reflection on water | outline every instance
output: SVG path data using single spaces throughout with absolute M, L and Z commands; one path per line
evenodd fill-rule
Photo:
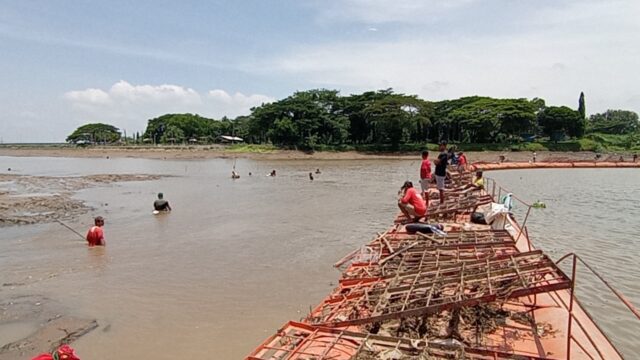
M 199 358 L 240 359 L 289 319 L 301 318 L 333 288 L 339 274 L 330 266 L 348 252 L 372 238 L 376 232 L 385 230 L 396 212 L 395 195 L 403 180 L 417 178 L 419 161 L 256 161 L 238 159 L 235 165 L 242 178 L 230 180 L 234 160 L 178 161 L 129 159 L 0 158 L 0 170 L 9 166 L 27 174 L 66 176 L 105 173 L 140 173 L 176 175 L 155 181 L 124 183 L 84 190 L 76 195 L 97 210 L 70 225 L 82 233 L 90 226 L 92 214 L 105 216 L 106 249 L 88 249 L 71 233 L 57 224 L 4 228 L 0 234 L 0 272 L 17 283 L 32 276 L 27 285 L 0 293 L 0 297 L 19 294 L 43 294 L 68 306 L 70 313 L 97 319 L 102 326 L 75 343 L 79 354 L 87 358 Z M 557 258 L 569 251 L 578 251 L 633 301 L 640 305 L 640 290 L 634 283 L 640 271 L 632 259 L 639 251 L 640 225 L 635 201 L 640 198 L 640 173 L 632 169 L 606 170 L 547 170 L 499 172 L 490 175 L 526 200 L 547 202 L 547 209 L 534 211 L 528 225 L 534 242 Z M 604 323 L 628 354 L 638 351 L 628 318 L 623 311 L 606 308 L 612 315 Z M 599 284 L 586 276 L 579 275 L 580 296 L 585 304 L 600 303 Z M 163 193 L 175 211 L 158 217 L 150 214 L 157 191 Z M 318 167 L 323 172 L 310 181 L 307 174 Z M 264 176 L 277 168 L 277 177 Z

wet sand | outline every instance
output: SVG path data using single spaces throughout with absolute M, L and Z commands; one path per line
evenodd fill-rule
M 402 159 L 406 160 L 419 158 L 419 153 L 400 152 L 396 153 L 372 153 L 351 151 L 339 152 L 333 152 L 329 151 L 309 153 L 301 151 L 285 150 L 276 150 L 265 152 L 236 152 L 227 150 L 224 146 L 217 145 L 205 146 L 204 145 L 183 147 L 178 146 L 148 147 L 117 147 L 113 146 L 84 148 L 45 146 L 25 146 L 21 145 L 0 147 L 0 156 L 55 157 L 104 158 L 115 158 L 120 157 L 131 158 L 185 160 L 226 158 L 243 158 L 257 160 L 363 160 L 367 159 L 376 160 Z M 507 161 L 527 161 L 532 159 L 532 152 L 486 151 L 466 152 L 469 162 L 486 161 L 490 162 L 497 161 L 501 155 L 505 156 Z M 557 161 L 594 160 L 595 156 L 593 152 L 562 152 L 542 151 L 537 153 L 537 161 Z M 602 160 L 609 158 L 616 160 L 621 156 L 617 154 L 603 155 Z M 625 159 L 630 160 L 631 156 L 627 155 Z
M 31 176 L 12 174 L 0 174 L 0 227 L 14 225 L 40 224 L 60 220 L 71 220 L 92 210 L 84 201 L 72 198 L 78 190 L 120 182 L 157 180 L 162 177 L 158 175 L 130 174 L 112 174 L 66 177 L 40 176 Z M 0 358 L 7 360 L 30 358 L 40 352 L 51 352 L 60 345 L 70 343 L 87 334 L 99 326 L 96 319 L 87 319 L 78 317 L 69 310 L 45 296 L 37 294 L 3 296 L 0 305 L 0 337 L 11 340 L 0 348 Z M 21 281 L 8 281 L 0 284 L 0 290 L 11 291 L 32 285 L 44 279 L 30 277 Z M 57 273 L 50 273 L 47 278 L 58 277 Z
M 0 304 L 0 325 L 2 329 L 2 335 L 6 335 L 9 339 L 17 338 L 13 341 L 5 344 L 0 348 L 0 358 L 6 360 L 30 359 L 38 353 L 51 352 L 62 344 L 69 344 L 98 327 L 96 319 L 85 319 L 63 314 L 68 311 L 63 306 L 44 296 L 36 295 L 17 295 L 3 300 Z M 3 284 L 2 287 L 13 287 L 17 284 Z
M 157 175 L 146 175 L 112 174 L 69 177 L 35 176 L 29 176 L 9 174 L 0 174 L 0 227 L 19 224 L 23 225 L 49 222 L 59 220 L 71 219 L 87 212 L 91 209 L 83 201 L 72 198 L 77 191 L 90 187 L 104 185 L 116 182 L 157 180 L 161 177 Z
M 0 174 L 0 226 L 21 225 L 45 223 L 57 220 L 72 220 L 93 210 L 84 201 L 72 198 L 79 190 L 118 182 L 158 180 L 162 177 L 158 175 L 145 175 L 113 174 L 66 177 L 40 176 L 29 176 L 13 174 Z M 39 352 L 50 352 L 63 344 L 69 344 L 98 327 L 97 319 L 87 319 L 78 317 L 71 311 L 45 296 L 37 294 L 15 295 L 3 297 L 0 306 L 0 336 L 11 341 L 0 347 L 0 359 L 7 360 L 29 359 Z M 10 291 L 29 286 L 43 280 L 29 277 L 23 281 L 8 281 L 0 284 L 0 290 Z M 55 278 L 59 274 L 51 273 L 47 278 Z

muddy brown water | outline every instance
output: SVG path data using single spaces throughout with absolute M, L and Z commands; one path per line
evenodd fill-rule
M 151 181 L 118 183 L 78 191 L 76 197 L 96 209 L 68 224 L 84 234 L 94 214 L 106 217 L 107 248 L 88 249 L 77 236 L 56 223 L 0 228 L 0 284 L 0 300 L 34 293 L 64 305 L 69 315 L 99 320 L 100 327 L 74 343 L 77 353 L 86 359 L 133 358 L 175 359 L 186 358 L 241 359 L 288 320 L 299 320 L 335 286 L 339 274 L 331 264 L 387 228 L 396 212 L 395 195 L 404 179 L 416 180 L 419 161 L 360 160 L 356 161 L 263 161 L 223 159 L 188 161 L 132 159 L 28 158 L 0 157 L 0 170 L 33 175 L 62 176 L 100 174 L 158 174 L 175 176 Z M 640 173 L 637 169 L 507 170 L 488 174 L 524 200 L 546 202 L 545 210 L 533 210 L 528 225 L 533 242 L 556 259 L 568 252 L 577 251 L 631 300 L 640 306 L 638 255 L 640 251 Z M 640 327 L 593 277 L 580 271 L 578 280 L 579 296 L 629 358 L 640 352 L 635 336 Z M 24 337 L 35 329 L 36 323 L 20 322 L 0 325 L 0 345 Z M 157 192 L 162 191 L 175 210 L 169 215 L 153 216 L 151 205 Z M 233 163 L 242 176 L 236 181 L 229 179 Z M 323 172 L 310 181 L 307 175 L 318 167 Z M 277 178 L 264 176 L 276 168 Z M 522 205 L 514 209 L 522 220 Z

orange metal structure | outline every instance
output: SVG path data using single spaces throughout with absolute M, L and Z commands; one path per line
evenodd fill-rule
M 454 215 L 446 217 L 446 235 L 407 233 L 401 223 L 403 219 L 398 215 L 393 226 L 334 264 L 341 272 L 338 286 L 310 312 L 303 322 L 289 322 L 263 343 L 246 358 L 250 360 L 271 360 L 474 359 L 623 359 L 621 355 L 574 296 L 577 256 L 573 257 L 574 266 L 571 276 L 566 275 L 542 250 L 536 250 L 530 241 L 525 227 L 529 211 L 520 225 L 509 215 L 503 228 L 495 229 L 488 225 L 461 226 L 469 221 L 470 210 L 477 207 L 476 203 L 496 198 L 496 184 L 489 181 L 485 186 L 492 192 L 482 191 L 480 195 L 454 197 L 441 208 L 455 208 Z M 640 315 L 620 293 L 613 291 L 640 319 Z M 505 190 L 498 187 L 497 198 Z
M 601 161 L 568 161 L 566 162 L 503 162 L 499 163 L 479 162 L 475 162 L 468 167 L 472 170 L 497 170 L 520 169 L 533 169 L 556 168 L 640 168 L 640 162 L 623 162 Z

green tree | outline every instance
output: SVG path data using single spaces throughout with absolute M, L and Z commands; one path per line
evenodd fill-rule
M 83 141 L 84 142 L 99 143 L 112 143 L 117 141 L 122 137 L 119 129 L 112 125 L 100 123 L 89 123 L 81 126 L 66 138 L 66 142 L 76 143 Z
M 181 139 L 189 139 L 193 138 L 197 139 L 206 138 L 215 138 L 222 134 L 223 127 L 221 122 L 194 114 L 168 114 L 149 120 L 144 134 L 144 138 L 150 139 L 156 143 L 164 143 L 168 139 L 177 139 L 176 135 L 181 135 Z M 172 136 L 165 136 L 165 132 L 172 128 Z M 176 128 L 182 132 L 176 132 Z
M 640 127 L 638 114 L 632 111 L 620 110 L 608 110 L 605 112 L 591 115 L 589 119 L 588 126 L 590 132 L 597 132 L 611 134 L 628 134 L 637 131 Z
M 437 141 L 443 139 L 453 141 L 486 142 L 502 142 L 508 139 L 517 139 L 522 134 L 536 132 L 536 113 L 544 101 L 540 99 L 534 99 L 530 101 L 526 99 L 497 99 L 486 97 L 474 96 L 442 101 L 435 104 L 435 118 L 434 123 L 438 136 L 432 140 Z
M 276 143 L 299 146 L 305 148 L 311 148 L 316 144 L 341 144 L 348 138 L 348 117 L 344 115 L 344 102 L 339 96 L 338 91 L 321 89 L 295 93 L 291 96 L 273 103 L 263 105 L 253 110 L 247 125 L 248 135 L 263 142 L 269 140 Z M 294 137 L 291 131 L 297 131 Z
M 436 142 L 443 139 L 455 142 L 504 142 L 519 141 L 522 136 L 541 132 L 548 135 L 557 134 L 578 137 L 583 136 L 587 121 L 580 113 L 585 112 L 583 92 L 579 101 L 579 112 L 565 107 L 546 107 L 544 99 L 500 99 L 477 96 L 431 102 L 406 94 L 394 93 L 392 89 L 387 89 L 343 96 L 336 90 L 322 89 L 300 91 L 280 100 L 253 108 L 250 114 L 232 119 L 224 117 L 220 120 L 209 119 L 195 114 L 168 114 L 149 120 L 142 140 L 155 142 L 180 141 L 193 138 L 203 141 L 209 141 L 221 135 L 236 135 L 251 143 L 272 143 L 282 146 L 309 149 L 322 145 L 363 144 L 381 144 L 396 147 L 404 143 Z M 615 113 L 611 111 L 605 114 L 596 114 L 589 119 L 589 130 L 617 133 L 624 133 L 638 129 L 637 114 Z
M 364 111 L 365 117 L 372 128 L 372 140 L 377 143 L 384 144 L 391 144 L 393 148 L 397 148 L 399 144 L 410 140 L 419 141 L 425 141 L 428 134 L 428 125 L 430 125 L 430 105 L 414 96 L 410 96 L 401 94 L 387 94 L 387 96 L 376 100 L 366 107 Z
M 582 119 L 585 119 L 586 117 L 585 97 L 583 92 L 580 93 L 579 102 L 578 111 Z
M 165 143 L 182 143 L 185 139 L 185 135 L 183 130 L 177 126 L 173 125 L 166 126 L 166 128 L 161 137 L 160 142 Z
M 365 92 L 361 94 L 351 95 L 344 99 L 344 113 L 347 117 L 349 122 L 349 142 L 357 144 L 370 143 L 374 141 L 374 123 L 372 118 L 370 117 L 371 113 L 368 109 L 375 103 L 393 95 L 392 89 L 385 89 L 387 90 L 371 91 Z
M 233 134 L 238 137 L 242 138 L 246 142 L 253 143 L 257 143 L 258 139 L 255 138 L 251 135 L 249 130 L 250 116 L 239 116 L 232 120 L 233 124 Z
M 580 137 L 584 134 L 585 126 L 585 120 L 580 118 L 580 113 L 565 106 L 558 107 L 552 106 L 546 108 L 538 113 L 538 121 L 544 134 L 556 139 L 557 140 L 558 136 L 563 133 L 571 137 Z
M 268 131 L 268 135 L 272 140 L 274 144 L 281 145 L 288 145 L 286 146 L 298 145 L 300 142 L 300 133 L 295 123 L 291 119 L 287 118 L 282 118 L 275 121 L 272 128 Z

